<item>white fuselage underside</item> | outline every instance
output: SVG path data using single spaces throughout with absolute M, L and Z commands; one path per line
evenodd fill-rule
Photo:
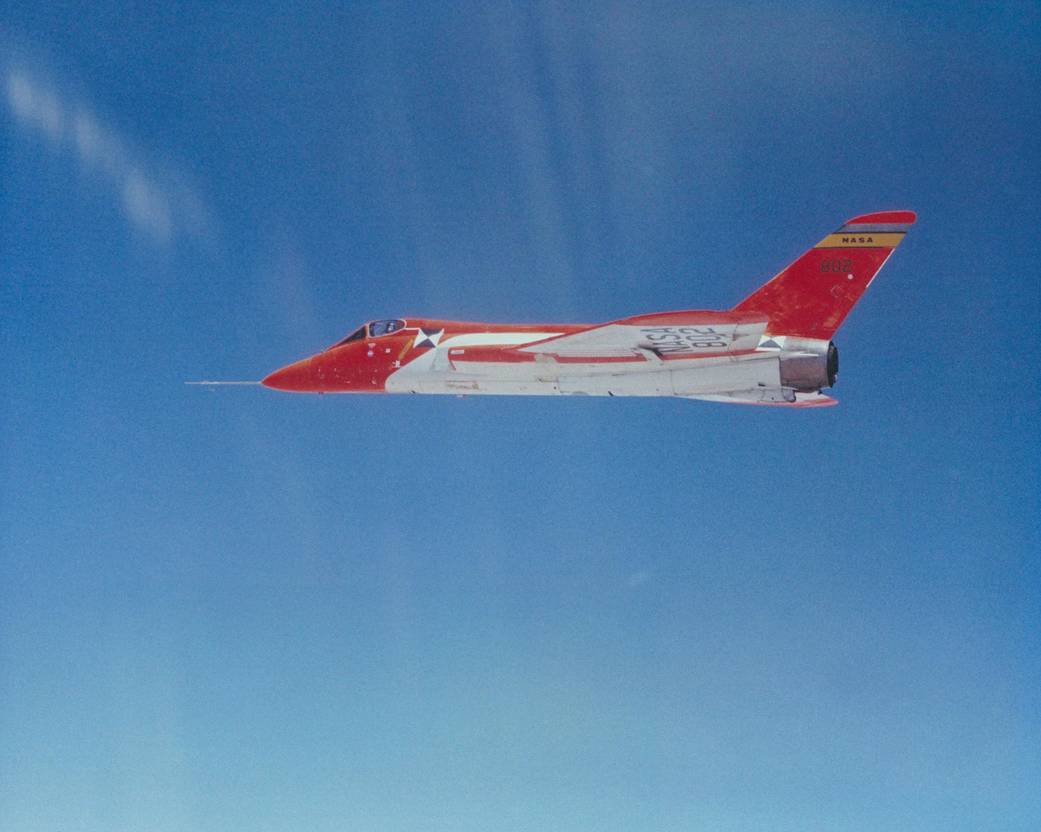
M 472 336 L 463 336 L 443 343 L 390 374 L 385 385 L 387 392 L 472 395 L 579 395 L 602 396 L 699 396 L 747 391 L 779 391 L 781 387 L 779 350 L 763 349 L 750 353 L 664 361 L 654 357 L 628 362 L 559 362 L 550 356 L 539 356 L 539 360 L 518 362 L 466 361 L 465 354 L 454 360 L 450 353 L 462 344 L 481 344 Z M 518 335 L 518 343 L 532 341 L 531 333 Z M 500 332 L 493 343 L 490 337 L 486 343 L 502 344 L 504 340 Z

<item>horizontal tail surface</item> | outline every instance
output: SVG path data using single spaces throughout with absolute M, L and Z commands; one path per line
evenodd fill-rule
M 824 239 L 734 308 L 735 312 L 760 313 L 769 320 L 767 332 L 777 335 L 788 335 L 828 340 L 832 337 L 916 219 L 913 211 L 888 211 L 863 215 L 852 219 Z

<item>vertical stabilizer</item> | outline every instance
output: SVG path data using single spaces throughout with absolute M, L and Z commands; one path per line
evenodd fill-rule
M 915 212 L 903 210 L 872 213 L 855 217 L 820 242 L 734 308 L 738 312 L 760 312 L 770 320 L 766 331 L 772 334 L 830 340 L 916 219 Z

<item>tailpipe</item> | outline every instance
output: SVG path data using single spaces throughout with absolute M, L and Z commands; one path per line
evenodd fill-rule
M 833 342 L 814 339 L 786 338 L 780 357 L 781 385 L 800 392 L 816 392 L 835 385 L 838 376 L 839 364 L 838 350 Z

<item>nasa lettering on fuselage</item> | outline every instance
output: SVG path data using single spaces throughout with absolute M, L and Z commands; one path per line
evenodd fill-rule
M 852 243 L 859 244 L 872 243 L 874 242 L 873 237 L 867 236 L 869 237 L 860 236 L 862 237 L 850 237 L 842 236 L 842 243 Z

